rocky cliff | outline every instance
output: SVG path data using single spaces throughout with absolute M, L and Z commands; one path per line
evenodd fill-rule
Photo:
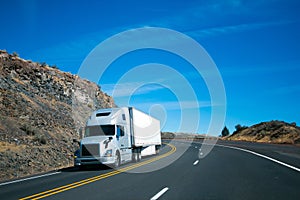
M 46 64 L 42 64 L 22 59 L 15 54 L 11 55 L 1 49 L 0 54 L 0 162 L 0 181 L 55 169 L 71 165 L 73 160 L 72 156 L 78 145 L 74 140 L 79 138 L 78 129 L 83 126 L 91 111 L 101 108 L 115 107 L 113 99 L 101 91 L 99 86 L 87 80 L 84 80 L 77 76 L 59 70 L 55 67 L 51 67 Z

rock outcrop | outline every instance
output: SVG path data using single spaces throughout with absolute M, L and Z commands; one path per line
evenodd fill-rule
M 25 60 L 20 58 L 16 54 L 11 55 L 1 49 L 0 54 L 0 159 L 0 181 L 55 169 L 72 165 L 73 159 L 72 154 L 78 147 L 75 139 L 79 138 L 78 129 L 83 126 L 87 118 L 92 111 L 101 108 L 115 107 L 113 99 L 109 96 L 101 91 L 100 87 L 96 84 L 72 74 L 60 71 L 55 67 L 51 67 L 47 65 Z
M 274 120 L 269 122 L 264 122 L 248 127 L 236 126 L 237 129 L 233 134 L 229 136 L 224 138 L 224 139 L 231 140 L 239 140 L 257 142 L 275 143 L 282 144 L 300 144 L 300 128 L 295 124 L 297 123 L 288 123 L 281 121 Z

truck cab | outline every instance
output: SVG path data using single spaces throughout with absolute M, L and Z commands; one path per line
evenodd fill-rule
M 76 155 L 75 162 L 76 166 L 88 165 L 97 164 L 114 165 L 116 167 L 123 163 L 131 161 L 132 153 L 130 147 L 130 140 L 129 125 L 126 119 L 126 113 L 121 109 L 102 109 L 102 110 L 94 112 L 89 119 L 84 130 L 84 137 L 80 143 L 80 148 L 79 155 Z
M 121 108 L 117 108 L 101 109 L 93 112 L 87 122 L 83 132 L 84 136 L 80 143 L 80 149 L 75 153 L 74 166 L 81 166 L 99 164 L 103 164 L 117 167 L 121 164 L 132 161 L 140 161 L 142 155 L 151 155 L 157 153 L 157 147 L 161 145 L 160 128 L 160 122 L 146 114 L 131 107 L 125 107 Z

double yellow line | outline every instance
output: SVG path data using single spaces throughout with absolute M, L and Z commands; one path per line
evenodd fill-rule
M 172 154 L 176 151 L 176 147 L 175 146 L 170 144 L 165 144 L 172 148 L 171 149 L 170 151 L 166 153 L 148 160 L 126 167 L 110 172 L 93 177 L 76 182 L 66 185 L 49 190 L 39 193 L 29 196 L 19 199 L 22 200 L 26 200 L 30 199 L 35 200 L 43 198 L 59 193 L 84 185 L 112 176 L 116 175 L 120 173 L 128 171 L 136 168 L 153 162 L 159 160 Z

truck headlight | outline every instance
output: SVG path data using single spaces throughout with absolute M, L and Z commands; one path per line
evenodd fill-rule
M 112 157 L 112 149 L 109 149 L 108 151 L 107 149 L 104 155 L 106 157 Z

